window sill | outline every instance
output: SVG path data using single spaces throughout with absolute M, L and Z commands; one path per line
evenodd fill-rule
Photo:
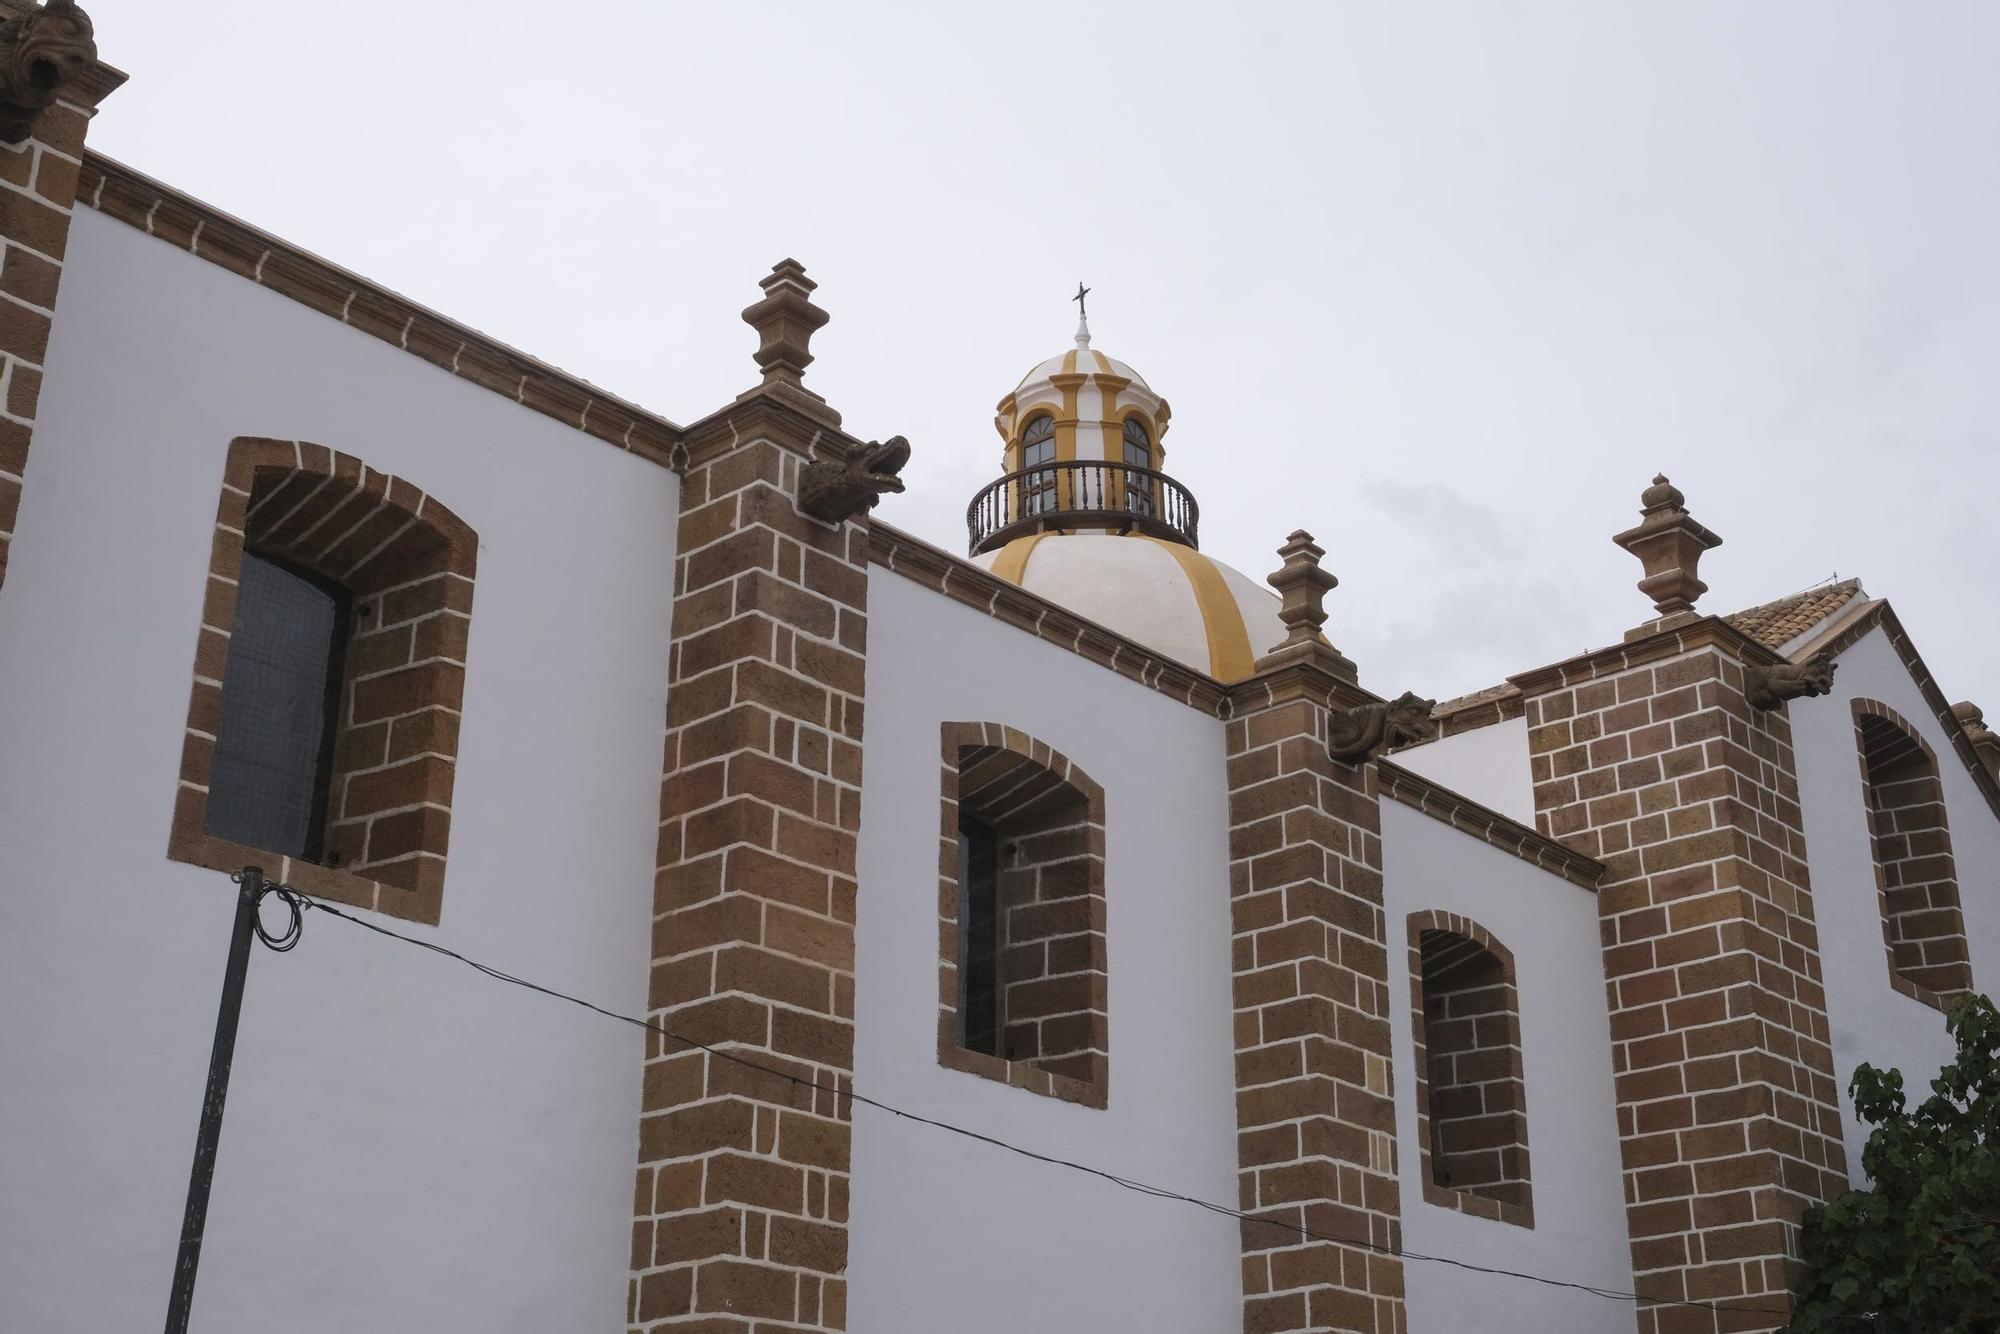
M 1427 1177 L 1423 1182 L 1423 1196 L 1427 1204 L 1472 1216 L 1533 1230 L 1534 1224 L 1532 1196 L 1518 1203 L 1502 1201 L 1472 1192 L 1439 1185 Z
M 243 845 L 208 834 L 204 829 L 205 803 L 203 792 L 184 787 L 180 792 L 167 852 L 171 860 L 228 873 L 253 865 L 263 868 L 267 878 L 312 896 L 425 925 L 437 925 L 441 916 L 443 862 L 427 863 L 420 872 L 421 886 L 414 889 L 374 880 L 352 872 L 331 868 Z
M 1100 1055 L 1095 1059 L 1100 1074 L 1094 1079 L 1082 1079 L 1050 1072 L 1028 1061 L 1010 1060 L 960 1047 L 952 1034 L 940 1032 L 938 1062 L 944 1068 L 981 1077 L 1032 1093 L 1100 1110 L 1108 1108 L 1108 1073 L 1106 1059 Z
M 1892 971 L 1890 975 L 1890 984 L 1893 990 L 1904 996 L 1943 1013 L 1948 1013 L 1954 1001 L 1965 992 L 1942 993 L 1913 982 Z

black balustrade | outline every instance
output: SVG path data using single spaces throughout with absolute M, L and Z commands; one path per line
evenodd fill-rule
M 1092 460 L 1045 463 L 1002 477 L 981 490 L 967 509 L 970 554 L 977 555 L 1030 532 L 1102 529 L 1119 532 L 1133 531 L 1198 547 L 1198 507 L 1191 493 L 1177 481 L 1157 470 L 1122 463 Z

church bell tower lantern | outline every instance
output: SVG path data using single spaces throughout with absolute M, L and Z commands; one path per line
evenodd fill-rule
M 1171 408 L 1131 367 L 1092 349 L 1084 302 L 1090 289 L 1078 284 L 1079 320 L 1073 348 L 1038 365 L 996 407 L 995 426 L 1003 441 L 1002 476 L 977 493 L 967 512 L 970 553 L 977 556 L 1030 533 L 1088 531 L 1142 534 L 1195 548 L 1199 510 L 1191 493 L 1162 470 Z

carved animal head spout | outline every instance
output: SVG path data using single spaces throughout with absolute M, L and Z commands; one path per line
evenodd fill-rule
M 883 494 L 902 492 L 906 488 L 898 475 L 909 459 L 912 451 L 905 437 L 896 436 L 884 442 L 873 442 L 852 448 L 840 462 L 825 461 L 808 464 L 801 474 L 798 504 L 802 512 L 828 523 L 840 524 L 874 507 Z
M 73 0 L 50 0 L 43 8 L 0 22 L 0 141 L 16 145 L 27 138 L 39 113 L 56 102 L 64 86 L 97 58 L 92 20 Z
M 1329 752 L 1334 759 L 1355 765 L 1390 749 L 1430 740 L 1436 735 L 1432 717 L 1436 703 L 1407 691 L 1394 700 L 1363 705 L 1332 714 L 1329 720 Z
M 1746 669 L 1746 698 L 1753 708 L 1763 711 L 1772 710 L 1795 698 L 1821 696 L 1831 692 L 1838 663 L 1829 657 L 1821 656 L 1801 664 L 1788 663 L 1771 666 L 1751 666 Z

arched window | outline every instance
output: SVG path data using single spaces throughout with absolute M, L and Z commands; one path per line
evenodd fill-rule
M 1152 446 L 1149 433 L 1144 423 L 1137 416 L 1125 418 L 1122 435 L 1123 458 L 1124 464 L 1147 469 L 1152 468 Z M 1150 515 L 1157 510 L 1153 479 L 1147 475 L 1128 472 L 1124 478 L 1126 508 L 1131 512 Z
M 1512 953 L 1470 919 L 1428 911 L 1409 917 L 1413 1053 L 1417 1084 L 1418 1134 L 1425 1198 L 1432 1204 L 1529 1227 L 1533 1224 L 1519 1004 Z
M 309 443 L 243 438 L 230 445 L 218 509 L 169 852 L 177 860 L 226 871 L 254 864 L 312 894 L 434 924 L 441 909 L 477 548 L 476 534 L 435 498 L 348 455 Z
M 1029 420 L 1023 433 L 1021 448 L 1021 466 L 1024 470 L 1041 468 L 1056 461 L 1055 425 L 1052 416 L 1041 412 Z M 1023 511 L 1027 514 L 1037 514 L 1054 510 L 1056 506 L 1056 480 L 1053 468 L 1045 468 L 1023 480 Z
M 1100 786 L 1053 749 L 996 723 L 949 722 L 942 726 L 939 1061 L 943 1066 L 1100 1109 L 1108 1104 L 1108 1036 L 1104 867 L 1104 793 Z
M 1893 710 L 1871 699 L 1853 703 L 1885 939 L 1893 983 L 1906 994 L 1936 1005 L 1973 987 L 1945 805 L 1935 755 L 1910 724 Z

